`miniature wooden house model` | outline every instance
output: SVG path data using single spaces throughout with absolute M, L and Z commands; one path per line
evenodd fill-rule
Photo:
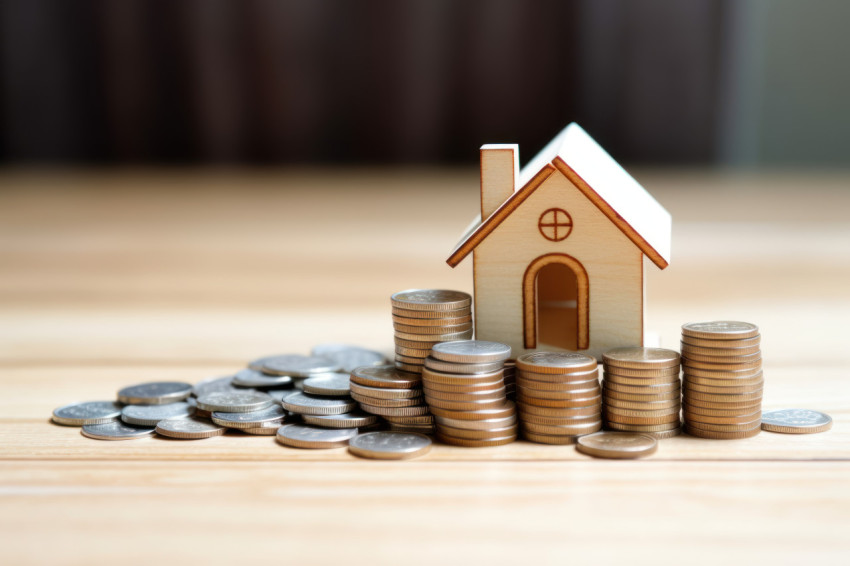
M 476 338 L 510 344 L 516 356 L 534 349 L 579 351 L 598 358 L 609 348 L 644 345 L 644 255 L 662 270 L 670 263 L 671 215 L 576 123 L 570 124 L 520 171 L 517 144 L 484 145 L 481 149 L 481 213 L 446 262 L 455 268 L 468 254 L 473 253 Z

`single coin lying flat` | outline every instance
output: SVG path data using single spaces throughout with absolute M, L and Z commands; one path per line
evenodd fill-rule
M 226 430 L 225 428 L 212 423 L 205 419 L 191 417 L 185 418 L 163 420 L 158 422 L 155 429 L 158 434 L 172 438 L 193 440 L 198 439 L 203 439 L 224 434 Z
M 657 451 L 657 442 L 655 438 L 647 435 L 624 432 L 600 432 L 578 437 L 576 447 L 578 451 L 591 456 L 603 458 L 626 459 L 637 458 L 647 456 Z
M 812 410 L 804 409 L 781 409 L 763 412 L 761 428 L 766 431 L 790 434 L 810 434 L 828 431 L 832 426 L 832 418 L 827 414 Z
M 359 457 L 375 459 L 407 459 L 417 457 L 425 454 L 430 450 L 432 443 L 429 437 L 416 433 L 392 432 L 379 431 L 361 434 L 349 441 L 349 452 Z
M 115 402 L 109 401 L 90 401 L 71 404 L 55 409 L 52 416 L 52 421 L 60 425 L 71 426 L 79 426 L 108 423 L 117 420 L 121 415 L 121 405 Z
M 81 431 L 82 434 L 90 438 L 101 440 L 128 440 L 141 438 L 153 435 L 156 430 L 152 427 L 145 427 L 127 424 L 120 421 L 113 421 L 113 422 L 91 425 L 84 425 Z

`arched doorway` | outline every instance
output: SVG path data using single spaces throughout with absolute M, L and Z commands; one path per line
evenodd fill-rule
M 589 281 L 586 271 L 579 261 L 566 254 L 553 253 L 538 257 L 530 264 L 525 273 L 523 281 L 524 340 L 526 348 L 540 348 L 548 346 L 570 350 L 581 350 L 589 348 Z

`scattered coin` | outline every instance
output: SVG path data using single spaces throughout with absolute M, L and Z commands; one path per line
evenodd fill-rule
M 253 435 L 270 436 L 274 436 L 282 425 L 279 423 L 268 423 L 261 426 L 252 428 L 236 429 L 240 432 Z
M 236 386 L 246 388 L 263 388 L 284 387 L 292 384 L 292 378 L 287 375 L 269 375 L 253 369 L 247 368 L 236 373 L 233 377 L 231 383 Z
M 177 402 L 183 400 L 192 394 L 193 388 L 191 384 L 180 382 L 148 382 L 123 388 L 118 393 L 118 401 L 125 404 L 136 404 L 157 405 Z
M 60 425 L 71 426 L 79 426 L 108 423 L 119 419 L 121 415 L 121 405 L 111 401 L 91 401 L 71 404 L 55 409 L 52 416 L 52 421 Z
M 761 420 L 761 426 L 762 430 L 773 432 L 795 434 L 807 434 L 824 432 L 832 428 L 832 418 L 824 413 L 807 409 L 781 409 L 763 412 Z
M 350 375 L 346 373 L 329 373 L 309 377 L 303 383 L 303 391 L 310 394 L 326 396 L 345 396 L 350 394 Z
M 339 364 L 327 358 L 315 356 L 308 356 L 296 354 L 288 354 L 271 357 L 265 360 L 261 370 L 265 373 L 276 375 L 285 375 L 293 377 L 297 377 L 306 378 L 316 374 L 336 372 L 342 369 Z
M 225 428 L 216 425 L 205 419 L 193 417 L 188 418 L 168 419 L 159 421 L 156 426 L 156 432 L 161 435 L 173 438 L 182 439 L 203 439 L 224 434 Z
M 152 427 L 145 427 L 127 424 L 117 420 L 111 422 L 99 424 L 87 425 L 83 426 L 81 432 L 84 436 L 95 439 L 102 440 L 126 440 L 142 438 L 153 435 L 156 430 Z
M 241 429 L 252 428 L 256 428 L 267 423 L 281 423 L 288 413 L 280 406 L 276 404 L 261 410 L 249 412 L 213 412 L 212 417 L 213 423 L 224 427 Z
M 603 458 L 614 458 L 618 459 L 637 458 L 653 454 L 657 449 L 657 443 L 656 439 L 648 435 L 619 432 L 600 432 L 579 437 L 576 447 L 578 451 L 591 456 Z
M 197 399 L 197 405 L 199 409 L 215 412 L 248 412 L 260 410 L 275 404 L 275 400 L 265 393 L 244 390 L 233 392 L 214 392 L 205 394 Z
M 382 353 L 357 346 L 342 344 L 338 344 L 328 343 L 315 346 L 311 351 L 311 355 L 326 358 L 331 360 L 341 367 L 344 371 L 349 372 L 353 371 L 356 367 L 381 365 L 386 363 L 386 358 Z
M 356 436 L 349 441 L 349 452 L 359 457 L 375 459 L 405 459 L 414 458 L 425 454 L 430 450 L 432 442 L 426 435 L 412 433 L 390 432 L 371 432 Z
M 292 424 L 280 427 L 276 434 L 277 441 L 288 446 L 302 448 L 334 448 L 347 446 L 350 440 L 359 434 L 357 429 L 334 429 Z
M 317 396 L 312 396 L 303 392 L 294 392 L 283 399 L 282 403 L 283 407 L 289 411 L 300 414 L 323 415 L 333 415 L 346 413 L 357 408 L 357 402 L 350 399 L 321 397 Z
M 193 414 L 194 410 L 190 404 L 186 402 L 178 402 L 164 405 L 130 405 L 126 406 L 122 409 L 121 420 L 126 423 L 141 426 L 155 427 L 160 420 L 187 418 Z
M 367 413 L 359 412 L 346 413 L 335 415 L 302 415 L 302 419 L 306 424 L 330 428 L 359 428 L 369 426 L 378 423 L 379 419 L 376 415 L 372 415 Z
M 232 385 L 233 376 L 224 376 L 226 377 L 210 378 L 202 381 L 194 385 L 193 390 L 193 394 L 195 397 L 199 397 L 206 393 L 219 392 L 238 392 L 243 390 Z

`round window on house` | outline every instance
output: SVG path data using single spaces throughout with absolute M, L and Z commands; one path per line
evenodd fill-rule
M 565 210 L 558 208 L 551 208 L 544 211 L 539 218 L 538 227 L 540 232 L 546 240 L 555 241 L 561 241 L 568 237 L 571 232 L 573 226 L 571 217 Z

